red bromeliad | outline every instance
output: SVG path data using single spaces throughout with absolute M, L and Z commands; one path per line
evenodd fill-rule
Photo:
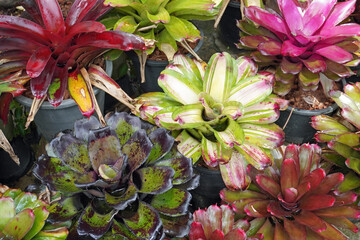
M 335 189 L 344 179 L 343 174 L 339 173 L 326 174 L 325 169 L 319 168 L 320 148 L 316 145 L 304 144 L 300 146 L 290 144 L 286 149 L 283 157 L 275 160 L 274 165 L 262 172 L 249 165 L 248 172 L 254 185 L 250 190 L 235 192 L 225 189 L 221 191 L 220 195 L 223 200 L 232 204 L 233 209 L 238 213 L 247 215 L 254 219 L 250 222 L 252 231 L 247 233 L 249 237 L 258 232 L 271 239 L 332 239 L 336 240 L 347 239 L 336 227 L 346 228 L 358 233 L 358 228 L 347 218 L 360 219 L 360 208 L 354 204 L 358 195 L 351 191 L 340 193 Z
M 31 16 L 31 20 L 15 16 L 0 15 L 0 90 L 1 98 L 7 101 L 14 96 L 20 95 L 25 90 L 23 84 L 29 79 L 32 93 L 38 100 L 47 96 L 48 101 L 55 107 L 61 104 L 67 87 L 71 95 L 77 103 L 84 116 L 90 116 L 94 111 L 94 103 L 89 88 L 84 79 L 86 74 L 80 71 L 83 67 L 87 67 L 93 59 L 110 49 L 118 49 L 126 51 L 134 49 L 145 50 L 145 45 L 141 38 L 131 34 L 118 31 L 106 31 L 105 26 L 95 20 L 108 11 L 109 7 L 103 5 L 103 0 L 76 0 L 72 6 L 65 21 L 57 0 L 26 0 L 22 3 L 29 16 Z M 6 107 L 1 106 L 1 118 L 6 121 Z M 117 84 L 107 79 L 106 81 L 118 88 Z M 8 91 L 12 95 L 6 94 Z
M 271 9 L 264 9 L 252 6 L 245 9 L 245 16 L 260 26 L 256 26 L 244 20 L 238 24 L 242 31 L 239 47 L 254 49 L 252 56 L 258 64 L 269 66 L 276 66 L 276 84 L 274 90 L 277 94 L 284 96 L 292 89 L 296 82 L 305 90 L 316 90 L 320 81 L 326 94 L 333 87 L 334 81 L 354 74 L 349 67 L 359 65 L 359 58 L 355 53 L 359 52 L 360 25 L 355 23 L 340 24 L 354 11 L 356 0 L 351 0 L 337 3 L 337 0 L 309 0 L 305 1 L 289 0 L 277 0 L 279 8 L 279 14 Z

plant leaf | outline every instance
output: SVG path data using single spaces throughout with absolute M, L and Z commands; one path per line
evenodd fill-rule
M 158 214 L 152 207 L 145 203 L 141 201 L 139 201 L 139 205 L 138 210 L 135 214 L 135 215 L 130 218 L 126 219 L 124 219 L 124 221 L 127 226 L 136 237 L 144 239 L 149 239 L 151 235 L 152 236 L 156 236 L 157 232 L 160 232 L 160 229 L 162 225 L 161 222 L 160 218 Z
M 22 239 L 31 228 L 33 224 L 35 217 L 35 216 L 32 209 L 24 209 L 24 210 L 20 212 L 16 215 L 10 220 L 8 222 L 2 231 L 6 238 L 13 239 Z

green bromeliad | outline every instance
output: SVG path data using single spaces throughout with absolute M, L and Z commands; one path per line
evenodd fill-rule
M 315 116 L 312 119 L 312 126 L 318 131 L 315 135 L 315 139 L 319 142 L 326 142 L 328 147 L 333 151 L 324 154 L 325 159 L 326 159 L 338 166 L 350 170 L 345 176 L 345 180 L 339 187 L 339 191 L 345 191 L 355 189 L 359 192 L 360 190 L 360 153 L 359 149 L 360 141 L 360 136 L 359 132 L 360 128 L 360 83 L 349 84 L 344 87 L 344 92 L 338 91 L 334 91 L 330 92 L 330 95 L 334 101 L 338 104 L 341 109 L 341 118 L 335 118 L 323 115 Z
M 158 80 L 158 84 L 164 91 L 143 94 L 135 100 L 136 114 L 148 121 L 170 130 L 180 130 L 176 140 L 180 142 L 177 149 L 184 155 L 192 158 L 194 163 L 202 157 L 206 164 L 212 167 L 219 166 L 225 183 L 230 189 L 245 189 L 251 181 L 246 174 L 246 166 L 250 163 L 258 169 L 263 169 L 272 164 L 269 150 L 280 146 L 284 140 L 284 133 L 275 123 L 279 115 L 279 108 L 287 104 L 271 95 L 274 76 L 266 72 L 257 73 L 257 67 L 249 58 L 243 57 L 236 59 L 232 58 L 229 53 L 214 53 L 205 69 L 202 64 L 185 56 L 176 55 L 173 62 L 161 74 Z

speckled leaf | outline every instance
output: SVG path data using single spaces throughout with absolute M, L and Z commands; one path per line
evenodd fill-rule
M 30 209 L 25 209 L 12 218 L 7 224 L 1 232 L 5 235 L 5 239 L 15 239 L 19 240 L 22 239 L 31 228 L 33 224 L 35 217 L 34 212 Z
M 196 139 L 189 134 L 188 131 L 184 130 L 177 136 L 176 141 L 179 142 L 177 146 L 178 151 L 185 156 L 193 159 L 193 164 L 197 162 L 201 156 L 202 152 L 201 143 Z
M 111 130 L 110 127 L 107 127 L 96 130 L 91 130 L 89 134 L 88 147 L 88 152 L 91 163 L 93 168 L 96 173 L 99 173 L 99 167 L 103 164 L 112 165 L 116 163 L 118 159 L 122 158 L 121 146 L 118 138 L 114 131 Z M 120 168 L 122 167 L 122 163 L 119 164 Z
M 137 130 L 141 129 L 141 121 L 138 117 L 127 114 L 129 113 L 123 112 L 115 112 L 110 115 L 106 117 L 107 124 L 112 128 L 110 129 L 114 129 L 120 141 L 120 145 L 124 145 Z
M 116 221 L 114 218 L 113 222 L 112 233 L 118 235 L 126 237 L 126 239 L 131 240 L 138 240 L 138 239 L 127 227 L 122 221 Z
M 153 236 L 156 236 L 156 233 L 161 231 L 162 224 L 159 216 L 157 212 L 151 207 L 147 204 L 143 202 L 140 201 L 139 204 L 138 210 L 135 215 L 130 218 L 126 219 L 124 219 L 124 221 L 127 226 L 131 231 L 135 235 L 140 239 L 152 239 Z
M 233 156 L 231 160 L 227 163 L 225 164 L 220 164 L 220 168 L 221 174 L 225 184 L 229 189 L 233 190 L 237 190 L 241 189 L 244 190 L 247 188 L 251 181 L 250 177 L 246 174 L 246 167 L 248 163 L 247 163 L 245 159 L 239 152 L 235 151 L 233 151 Z
M 182 216 L 176 217 L 172 217 L 160 214 L 160 217 L 162 221 L 164 227 L 164 231 L 168 237 L 178 237 L 180 238 L 183 237 L 189 233 L 189 229 L 190 227 L 189 225 L 190 213 Z M 177 239 L 179 238 L 174 238 Z
M 46 220 L 49 214 L 49 212 L 46 208 L 45 206 L 40 206 L 33 209 L 34 216 L 35 214 L 35 219 L 33 223 L 32 228 L 27 233 L 23 239 L 26 240 L 30 240 L 42 229 L 45 224 L 45 220 Z
M 186 214 L 188 210 L 189 203 L 191 199 L 191 194 L 187 191 L 179 189 L 173 188 L 169 190 L 168 191 L 161 194 L 155 195 L 151 202 L 151 206 L 153 207 L 161 213 L 165 215 L 174 216 L 178 216 Z
M 66 240 L 69 232 L 67 228 L 66 227 L 63 227 L 52 230 L 45 230 L 38 233 L 32 240 Z
M 122 146 L 122 152 L 128 156 L 128 163 L 129 171 L 132 172 L 134 171 L 142 165 L 147 159 L 150 153 L 153 146 L 153 145 L 147 135 L 146 131 L 142 129 L 140 129 L 132 135 L 130 139 Z
M 171 159 L 168 159 L 160 161 L 155 164 L 157 166 L 167 166 L 172 168 L 175 172 L 172 182 L 175 185 L 181 184 L 186 182 L 190 180 L 191 179 L 193 175 L 192 160 L 191 158 L 185 158 L 187 157 L 180 155 L 182 156 L 175 157 Z
M 15 216 L 15 207 L 13 199 L 9 197 L 4 197 L 0 198 L 0 210 L 1 214 L 0 223 L 0 230 L 4 229 L 3 228 L 8 222 L 11 219 Z
M 52 222 L 64 222 L 71 219 L 77 214 L 80 212 L 83 207 L 80 201 L 80 197 L 75 195 L 67 198 L 62 198 L 62 199 L 51 204 L 51 205 L 48 209 L 51 214 L 50 215 L 48 219 Z
M 105 191 L 105 200 L 109 206 L 110 206 L 118 210 L 122 210 L 126 208 L 128 205 L 136 200 L 138 196 L 137 191 L 134 184 L 130 182 L 128 187 L 127 187 L 126 191 L 115 192 L 109 193 Z
M 172 147 L 174 143 L 174 138 L 170 135 L 169 135 L 167 130 L 163 128 L 157 128 L 148 135 L 149 138 L 153 145 L 153 147 L 147 160 L 147 163 L 151 163 L 161 158 L 169 152 Z
M 89 118 L 83 118 L 76 121 L 75 120 L 74 127 L 74 134 L 76 138 L 81 139 L 88 142 L 89 130 L 96 129 L 100 128 L 101 126 L 99 121 L 96 117 L 92 116 Z
M 57 155 L 62 161 L 65 165 L 69 167 L 75 171 L 82 173 L 86 173 L 91 167 L 91 165 L 87 151 L 87 144 L 83 141 L 74 137 L 70 134 L 64 134 L 59 138 L 55 138 L 50 144 Z
M 61 191 L 66 192 L 78 192 L 82 190 L 75 186 L 74 182 L 82 175 L 73 171 L 68 167 L 63 165 L 60 159 L 46 156 L 39 157 L 39 159 L 33 171 L 34 175 L 38 178 L 47 183 L 51 190 Z
M 141 168 L 137 170 L 133 173 L 133 180 L 135 185 L 138 189 L 139 192 L 144 193 L 155 194 L 159 194 L 164 192 L 168 190 L 172 187 L 172 179 L 175 173 L 175 172 L 171 167 L 161 166 L 153 166 Z
M 80 235 L 87 235 L 97 239 L 107 232 L 109 229 L 112 223 L 112 219 L 114 215 L 115 215 L 117 211 L 115 210 L 108 212 L 110 213 L 102 214 L 96 212 L 91 203 L 90 203 L 83 212 L 80 218 L 77 226 L 77 230 Z

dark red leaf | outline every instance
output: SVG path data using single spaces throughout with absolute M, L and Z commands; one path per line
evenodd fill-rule
M 62 35 L 65 31 L 65 26 L 62 13 L 59 4 L 57 0 L 36 0 L 38 6 L 42 17 L 45 28 L 52 33 L 56 33 Z
M 25 69 L 26 65 L 26 61 L 22 60 L 24 61 L 14 61 L 5 63 L 0 65 L 0 75 L 1 75 L 14 72 Z
M 126 51 L 133 50 L 145 50 L 146 48 L 144 43 L 142 39 L 135 35 L 129 33 L 118 31 L 108 31 L 100 33 L 94 33 L 94 32 L 80 36 L 76 41 L 76 45 L 71 48 L 70 51 L 74 48 L 78 48 L 80 46 L 93 46 L 103 48 L 111 48 L 118 49 Z
M 314 210 L 318 209 L 327 208 L 333 206 L 335 202 L 335 198 L 333 196 L 329 195 L 311 195 L 301 199 L 299 203 L 300 203 L 300 207 L 301 209 L 310 210 Z
M 328 193 L 344 180 L 344 175 L 341 173 L 332 173 L 334 174 L 327 175 L 323 181 L 321 183 L 316 189 L 316 193 L 319 194 L 326 194 Z
M 94 21 L 83 21 L 85 22 L 81 22 L 71 27 L 67 34 L 67 39 L 70 39 L 76 35 L 81 33 L 94 32 L 102 32 L 106 30 L 106 28 L 102 23 Z
M 357 199 L 357 194 L 353 192 L 349 191 L 344 193 L 339 193 L 335 192 L 335 197 L 336 201 L 334 205 L 335 206 L 347 205 L 350 204 L 354 203 Z
M 10 104 L 13 98 L 13 95 L 10 93 L 5 92 L 1 94 L 0 99 L 0 118 L 3 122 L 4 125 L 6 125 L 8 121 L 8 116 Z
M 47 92 L 48 89 L 52 80 L 55 69 L 55 62 L 51 57 L 45 68 L 39 76 L 30 80 L 30 85 L 32 93 L 36 98 L 43 98 Z
M 26 60 L 32 55 L 28 52 L 27 52 L 20 50 L 11 50 L 13 51 L 9 51 L 1 52 L 0 55 L 0 61 L 4 61 L 5 62 L 10 61 L 25 60 Z
M 337 207 L 333 207 L 324 209 L 316 210 L 314 213 L 319 216 L 322 217 L 344 217 L 358 219 L 360 218 L 360 210 L 357 209 L 353 207 L 347 206 L 341 206 Z
M 326 175 L 325 170 L 319 168 L 317 169 L 316 169 L 309 174 L 303 178 L 300 184 L 308 182 L 310 183 L 311 188 L 308 193 L 312 192 L 312 191 L 318 187 L 325 177 Z
M 294 215 L 295 220 L 299 223 L 308 227 L 315 231 L 320 232 L 326 229 L 326 225 L 323 220 L 310 211 L 308 211 L 302 210 L 298 215 Z
M 65 91 L 67 89 L 68 81 L 68 72 L 64 68 L 56 67 L 52 82 L 49 88 L 48 93 L 48 101 L 55 107 L 59 106 L 62 103 Z
M 294 160 L 292 159 L 285 159 L 282 164 L 281 171 L 281 176 L 280 180 L 281 184 L 281 190 L 283 194 L 284 197 L 285 195 L 285 190 L 291 188 L 297 188 L 297 187 L 299 183 L 298 172 L 296 168 L 296 164 Z
M 0 51 L 19 50 L 21 50 L 27 52 L 31 52 L 37 49 L 37 48 L 41 46 L 35 43 L 24 39 L 6 38 L 1 38 L 0 41 Z M 26 48 L 23 47 L 26 46 Z
M 49 44 L 49 40 L 48 42 L 47 38 L 43 38 L 39 36 L 19 30 L 12 29 L 6 28 L 0 28 L 0 35 L 5 38 L 6 37 L 16 38 L 23 39 L 36 44 L 47 45 Z
M 306 240 L 306 230 L 305 226 L 299 224 L 293 221 L 289 220 L 285 218 L 284 221 L 284 228 L 290 237 L 291 240 L 295 239 L 298 240 Z
M 280 202 L 277 202 L 273 201 L 269 203 L 267 207 L 267 211 L 271 213 L 274 216 L 281 218 L 287 216 L 291 216 L 291 212 L 285 210 L 280 204 Z
M 280 185 L 271 178 L 265 175 L 257 175 L 256 177 L 256 181 L 261 188 L 265 191 L 267 192 L 275 198 L 277 198 L 277 196 L 280 192 Z
M 65 22 L 66 27 L 68 28 L 72 26 L 81 21 L 85 16 L 94 6 L 97 2 L 98 1 L 90 0 L 76 0 L 69 11 L 66 19 Z M 94 19 L 88 19 L 91 20 L 96 20 Z
M 40 38 L 47 40 L 47 36 L 45 30 L 39 25 L 34 22 L 31 21 L 21 17 L 5 15 L 0 15 L 0 28 L 19 30 L 29 34 L 34 35 Z
M 27 70 L 27 74 L 32 78 L 36 78 L 37 77 L 41 74 L 48 62 L 52 54 L 52 51 L 47 46 L 43 46 L 45 47 L 38 48 L 31 56 L 27 63 L 26 70 Z
M 86 16 L 83 19 L 83 21 L 94 20 L 98 19 L 100 17 L 110 10 L 112 8 L 109 6 L 105 6 L 103 0 L 97 0 L 97 2 L 91 10 L 92 11 L 87 12 Z
M 29 16 L 37 23 L 42 26 L 44 26 L 40 11 L 35 1 L 33 0 L 23 0 L 21 3 L 21 4 L 25 9 Z

